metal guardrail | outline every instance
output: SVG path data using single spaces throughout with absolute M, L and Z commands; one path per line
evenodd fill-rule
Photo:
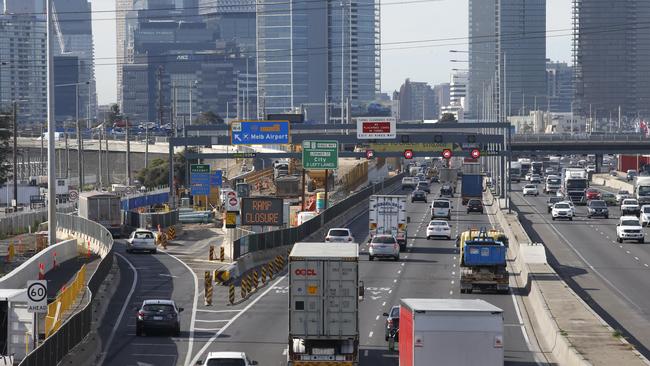
M 255 234 L 244 236 L 234 241 L 234 260 L 244 255 L 255 252 L 293 244 L 300 241 L 314 233 L 333 220 L 363 200 L 391 185 L 395 184 L 401 181 L 403 174 L 395 176 L 361 190 L 332 206 L 314 218 L 296 227 Z
M 551 142 L 561 142 L 570 143 L 574 142 L 579 143 L 604 142 L 650 142 L 650 138 L 634 133 L 636 134 L 516 134 L 512 136 L 512 143 L 528 143 Z
M 67 230 L 79 235 L 86 235 L 96 241 L 93 251 L 101 257 L 99 264 L 90 277 L 88 288 L 90 295 L 90 299 L 83 308 L 68 319 L 50 336 L 24 358 L 19 365 L 24 366 L 56 365 L 78 344 L 88 335 L 91 329 L 93 307 L 96 293 L 109 272 L 113 264 L 113 238 L 107 229 L 96 223 L 76 216 L 57 214 L 57 222 L 58 228 Z

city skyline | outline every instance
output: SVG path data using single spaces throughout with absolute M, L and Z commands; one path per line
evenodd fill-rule
M 382 0 L 381 17 L 382 52 L 381 73 L 381 92 L 390 92 L 397 90 L 406 78 L 435 84 L 447 82 L 454 68 L 463 66 L 449 62 L 453 57 L 448 53 L 451 48 L 467 49 L 467 1 L 454 1 L 450 0 L 408 3 L 402 6 L 395 6 L 397 0 Z M 115 2 L 109 1 L 91 0 L 93 8 L 93 34 L 95 49 L 98 104 L 116 103 L 116 81 Z M 547 15 L 546 29 L 555 31 L 547 34 L 547 57 L 554 61 L 571 62 L 571 5 L 569 1 L 559 0 L 547 0 Z M 454 38 L 459 40 L 423 43 L 427 46 L 415 48 L 411 45 L 396 45 L 395 42 L 422 40 L 441 40 Z M 431 22 L 431 13 L 440 15 L 435 22 Z

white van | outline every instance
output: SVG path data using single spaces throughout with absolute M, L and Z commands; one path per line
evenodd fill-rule
M 445 218 L 449 220 L 451 219 L 451 210 L 454 208 L 449 200 L 441 199 L 435 199 L 431 205 L 431 219 L 440 218 Z

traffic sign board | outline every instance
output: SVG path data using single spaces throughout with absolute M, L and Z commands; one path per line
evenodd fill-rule
M 395 118 L 381 117 L 359 117 L 357 120 L 357 139 L 396 139 L 396 122 Z
M 367 159 L 371 159 L 374 158 L 374 151 L 372 150 L 366 150 L 366 157 Z
M 338 150 L 339 146 L 338 141 L 305 140 L 302 144 L 302 163 L 304 169 L 320 170 L 331 169 L 338 169 Z
M 409 149 L 405 150 L 404 149 L 404 154 L 403 154 L 405 159 L 412 159 L 413 157 L 413 151 Z
M 79 196 L 78 191 L 74 190 L 70 190 L 68 194 L 68 197 L 70 201 L 77 201 L 78 197 Z
M 226 196 L 226 201 L 225 203 L 226 207 L 226 211 L 238 211 L 239 209 L 239 199 L 236 191 L 229 191 Z
M 28 311 L 28 312 L 33 313 L 47 313 L 47 280 L 33 280 L 27 282 Z
M 442 153 L 443 158 L 448 159 L 450 159 L 452 156 L 452 151 L 448 149 L 444 149 Z
M 480 150 L 478 149 L 472 149 L 470 153 L 471 157 L 475 159 L 478 159 L 480 156 Z
M 210 177 L 210 186 L 221 187 L 222 187 L 223 181 L 223 174 L 222 170 L 215 170 Z
M 190 179 L 191 195 L 210 195 L 210 164 L 191 164 L 190 169 Z
M 288 121 L 239 121 L 231 123 L 231 145 L 270 144 L 288 144 L 290 141 L 290 127 Z

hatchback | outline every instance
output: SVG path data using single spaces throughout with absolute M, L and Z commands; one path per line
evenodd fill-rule
M 333 228 L 328 231 L 326 236 L 325 241 L 330 242 L 354 242 L 354 238 L 352 235 L 350 230 L 346 228 Z
M 483 205 L 481 200 L 477 199 L 470 199 L 467 204 L 467 213 L 474 212 L 478 212 L 482 214 L 483 212 Z
M 420 189 L 413 191 L 411 195 L 411 201 L 412 203 L 416 201 L 421 201 L 426 203 L 427 201 L 426 193 L 422 190 L 418 190 Z
M 184 309 L 176 306 L 174 300 L 152 299 L 143 301 L 142 306 L 137 310 L 136 331 L 136 335 L 139 336 L 152 330 L 167 330 L 172 332 L 174 336 L 180 336 L 180 314 Z
M 590 188 L 586 190 L 586 199 L 589 200 L 600 200 L 601 198 L 601 193 L 599 190 L 592 188 Z
M 396 240 L 394 236 L 390 235 L 375 235 L 372 239 L 369 246 L 369 260 L 372 261 L 376 257 L 393 258 L 396 262 L 400 257 L 400 247 Z

